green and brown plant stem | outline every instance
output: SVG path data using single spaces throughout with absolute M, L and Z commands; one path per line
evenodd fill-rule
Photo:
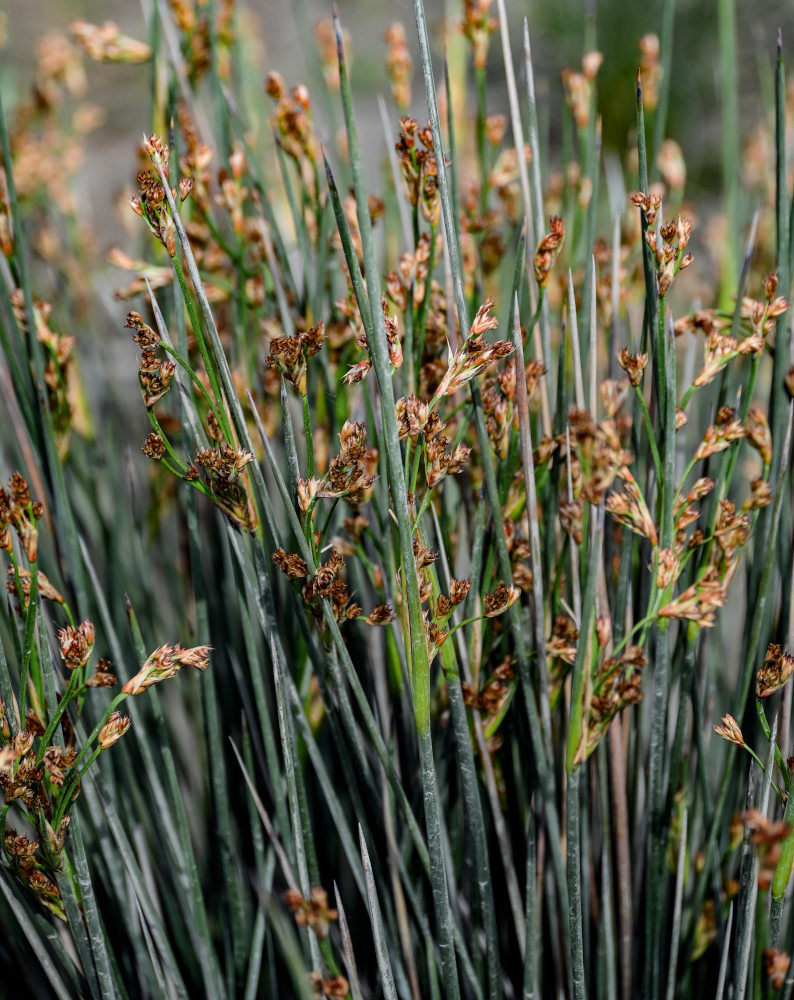
M 233 442 L 233 437 L 223 405 L 221 391 L 215 366 L 211 359 L 199 318 L 196 312 L 192 296 L 187 284 L 179 253 L 171 259 L 174 269 L 190 319 L 193 331 L 211 387 L 214 399 L 213 411 L 218 419 L 221 428 L 229 443 Z M 173 208 L 174 215 L 178 214 Z
M 410 650 L 409 662 L 414 715 L 418 739 L 434 907 L 445 989 L 450 1000 L 456 1000 L 460 995 L 452 932 L 452 919 L 447 888 L 443 846 L 441 838 L 440 808 L 430 729 L 430 685 L 427 641 L 413 553 L 412 533 L 401 456 L 387 341 L 381 304 L 377 265 L 371 230 L 366 187 L 338 18 L 335 13 L 334 22 L 336 33 L 342 98 L 364 261 L 372 327 L 369 346 L 380 390 L 384 438 L 389 474 L 389 483 L 397 519 L 403 576 L 407 590 Z
M 20 708 L 20 719 L 25 721 L 29 679 L 33 686 L 40 704 L 44 707 L 44 695 L 41 679 L 40 664 L 36 647 L 36 623 L 38 615 L 38 574 L 37 563 L 35 559 L 30 562 L 29 593 L 25 599 L 18 576 L 16 584 L 21 607 L 25 608 L 22 665 L 19 700 Z
M 741 727 L 753 673 L 758 661 L 761 639 L 767 604 L 771 597 L 771 582 L 776 560 L 776 546 L 791 440 L 792 410 L 790 405 L 786 437 L 770 518 L 770 527 L 764 543 L 763 568 L 760 581 L 758 599 L 753 610 L 747 643 L 743 650 L 743 661 L 732 712 Z M 717 859 L 716 855 L 718 839 L 722 832 L 730 802 L 731 782 L 732 775 L 730 766 L 725 766 L 717 799 L 711 814 L 707 838 L 703 851 L 706 861 L 696 884 L 691 913 L 699 913 Z
M 27 336 L 25 346 L 29 363 L 29 385 L 18 383 L 15 388 L 19 400 L 27 399 L 29 404 L 20 403 L 20 409 L 34 417 L 35 425 L 28 428 L 32 441 L 38 443 L 45 460 L 45 466 L 53 496 L 53 515 L 58 529 L 55 534 L 56 547 L 64 556 L 64 561 L 72 567 L 73 577 L 69 582 L 73 586 L 76 599 L 74 605 L 79 615 L 87 608 L 88 600 L 79 554 L 76 523 L 66 488 L 63 466 L 58 455 L 53 419 L 47 400 L 43 351 L 39 338 L 32 289 L 27 261 L 23 226 L 17 196 L 9 138 L 3 105 L 0 99 L 0 148 L 8 193 L 8 201 L 14 238 L 14 260 L 19 286 L 22 290 L 27 324 Z
M 538 129 L 538 119 L 528 21 L 524 17 L 524 54 L 525 76 L 527 91 L 527 137 L 530 150 L 530 197 L 532 208 L 533 233 L 536 247 L 544 235 L 544 219 L 541 168 L 541 153 Z M 548 301 L 545 296 L 541 296 L 539 291 L 540 322 L 539 326 L 542 349 L 542 359 L 547 371 L 543 381 L 544 389 L 542 396 L 543 430 L 544 434 L 551 434 L 551 419 L 549 401 L 549 388 L 552 379 L 551 366 L 550 314 Z M 525 167 L 524 161 L 520 157 L 519 165 Z M 532 243 L 528 238 L 528 249 Z
M 757 852 L 752 852 L 748 875 L 744 887 L 745 892 L 740 888 L 734 960 L 734 997 L 738 1000 L 744 1000 L 747 991 L 753 941 L 753 924 L 755 917 L 760 859 Z M 774 759 L 778 728 L 778 715 L 773 722 L 766 763 L 766 768 L 762 767 L 763 780 L 759 804 L 759 812 L 765 816 L 768 809 L 768 803 L 774 768 Z
M 557 813 L 554 775 L 549 766 L 541 726 L 541 718 L 530 679 L 527 654 L 523 634 L 520 608 L 514 604 L 508 613 L 519 662 L 519 667 L 535 757 L 544 798 L 553 866 L 560 900 L 563 923 L 563 940 L 567 944 L 569 932 L 568 923 L 567 886 L 560 842 L 559 818 Z M 443 152 L 443 147 L 423 0 L 414 0 L 414 10 L 418 33 L 426 97 L 437 160 L 438 181 L 458 318 L 461 335 L 469 328 L 460 261 Z M 500 519 L 501 508 L 492 454 L 485 424 L 480 393 L 476 380 L 471 380 L 470 385 L 478 444 L 485 477 L 486 491 L 494 520 L 500 571 L 506 580 L 513 578 Z
M 790 251 L 792 234 L 789 230 L 788 170 L 786 128 L 786 90 L 785 71 L 782 49 L 782 36 L 779 29 L 776 72 L 775 137 L 776 158 L 775 187 L 776 245 L 778 285 L 781 294 L 790 300 L 792 277 L 790 263 Z M 788 401 L 784 379 L 790 365 L 790 313 L 785 313 L 777 318 L 770 404 L 770 427 L 772 434 L 772 458 L 773 468 L 777 468 L 787 419 Z
M 570 694 L 570 712 L 567 731 L 565 765 L 567 782 L 566 791 L 566 831 L 568 902 L 570 914 L 570 967 L 569 974 L 571 993 L 574 1000 L 584 1000 L 586 993 L 586 974 L 583 944 L 583 921 L 580 777 L 586 749 L 589 707 L 587 694 L 591 672 L 592 636 L 595 613 L 596 587 L 600 566 L 603 530 L 603 512 L 596 508 L 593 519 L 587 574 L 582 606 L 582 613 Z
M 737 267 L 736 256 L 739 228 L 739 174 L 735 168 L 740 159 L 737 52 L 735 0 L 717 0 L 717 20 L 721 109 L 722 118 L 720 131 L 722 184 L 725 195 L 728 236 L 723 245 L 724 255 L 722 263 L 722 297 L 728 301 Z
M 647 926 L 646 931 L 646 994 L 653 1000 L 661 994 L 661 944 L 659 935 L 666 893 L 666 879 L 664 863 L 667 791 L 665 775 L 667 716 L 669 698 L 670 640 L 669 620 L 656 624 L 654 655 L 654 686 L 649 755 L 648 801 L 649 805 Z M 665 384 L 663 417 L 664 439 L 664 477 L 659 485 L 661 489 L 660 548 L 671 548 L 674 540 L 673 509 L 673 496 L 675 488 L 675 424 L 676 402 L 675 344 L 672 329 L 665 339 L 665 302 L 663 297 L 659 302 L 657 340 L 664 359 L 663 379 Z M 669 588 L 662 600 L 669 599 Z

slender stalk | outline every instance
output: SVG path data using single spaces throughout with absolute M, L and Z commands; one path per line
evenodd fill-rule
M 372 329 L 369 346 L 381 396 L 381 410 L 391 493 L 397 518 L 403 577 L 407 588 L 410 641 L 410 668 L 414 715 L 419 746 L 432 887 L 445 987 L 451 1000 L 461 996 L 452 937 L 452 924 L 440 827 L 440 803 L 435 773 L 430 725 L 430 697 L 428 648 L 413 552 L 412 534 L 395 409 L 387 340 L 381 306 L 377 264 L 369 219 L 369 209 L 362 162 L 338 17 L 334 17 L 345 124 L 363 250 Z

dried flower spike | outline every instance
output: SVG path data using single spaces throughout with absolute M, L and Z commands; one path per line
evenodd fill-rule
M 722 726 L 714 725 L 714 732 L 723 738 L 739 746 L 744 746 L 744 739 L 741 731 L 736 721 L 730 714 L 726 714 L 722 719 Z
M 552 266 L 560 251 L 564 238 L 564 226 L 561 217 L 555 216 L 550 219 L 550 230 L 538 244 L 534 260 L 534 268 L 536 280 L 541 288 L 545 288 L 548 283 Z
M 100 731 L 98 737 L 98 742 L 101 749 L 107 749 L 112 746 L 124 735 L 131 725 L 131 719 L 126 716 L 122 716 L 120 712 L 116 711 L 111 714 L 107 722 Z
M 512 585 L 508 586 L 501 582 L 493 593 L 485 595 L 483 599 L 484 612 L 485 616 L 489 618 L 498 616 L 505 612 L 520 597 L 520 589 L 516 586 Z
M 188 665 L 204 671 L 209 665 L 210 646 L 200 646 L 184 650 L 178 643 L 174 646 L 165 644 L 153 652 L 139 672 L 124 685 L 122 692 L 128 695 L 138 695 L 149 687 L 175 675 L 183 665 Z
M 95 631 L 94 626 L 89 620 L 84 620 L 78 627 L 66 626 L 58 632 L 58 639 L 62 656 L 68 668 L 73 670 L 84 665 L 90 658 L 94 643 Z
M 757 678 L 757 695 L 762 698 L 768 697 L 784 686 L 794 672 L 794 656 L 784 652 L 779 644 L 771 643 L 768 647 L 763 665 L 759 668 Z

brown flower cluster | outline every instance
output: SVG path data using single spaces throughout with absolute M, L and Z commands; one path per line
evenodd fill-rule
M 669 221 L 661 226 L 658 237 L 650 222 L 644 234 L 646 242 L 655 256 L 657 271 L 657 285 L 660 297 L 665 297 L 673 281 L 677 274 L 692 262 L 692 255 L 684 252 L 690 238 L 691 228 L 690 220 L 678 218 L 674 221 Z M 632 202 L 644 211 L 645 196 L 639 193 L 632 196 Z
M 759 668 L 757 676 L 757 695 L 762 698 L 768 697 L 784 686 L 794 672 L 794 656 L 785 652 L 779 644 L 771 643 L 768 647 L 763 665 Z
M 551 660 L 559 659 L 572 666 L 575 661 L 579 632 L 573 620 L 567 614 L 559 613 L 555 618 L 552 628 L 552 633 L 546 644 L 547 657 Z
M 492 364 L 513 353 L 513 345 L 504 341 L 486 342 L 483 337 L 484 333 L 497 327 L 499 322 L 490 313 L 495 303 L 489 297 L 479 309 L 464 343 L 456 351 L 449 364 L 447 371 L 434 395 L 433 402 L 453 393 L 486 370 Z
M 297 553 L 286 553 L 284 549 L 280 547 L 272 555 L 273 561 L 289 579 L 300 579 L 305 578 L 308 574 L 308 567 L 305 561 Z
M 58 633 L 58 640 L 62 656 L 67 666 L 71 670 L 84 666 L 91 657 L 95 636 L 94 625 L 88 620 L 84 620 L 79 626 L 75 627 L 69 625 L 61 629 Z
M 349 420 L 343 425 L 340 435 L 340 453 L 332 458 L 326 475 L 322 478 L 300 479 L 298 485 L 298 503 L 304 514 L 310 512 L 318 498 L 342 498 L 354 508 L 369 499 L 375 482 L 378 456 L 377 449 L 366 447 L 366 424 Z
M 381 303 L 390 364 L 393 369 L 399 368 L 403 361 L 402 349 L 399 337 L 399 326 L 397 318 L 391 312 L 386 296 L 382 296 Z M 351 384 L 361 382 L 368 374 L 373 364 L 369 355 L 369 341 L 363 326 L 359 320 L 354 329 L 355 341 L 361 349 L 367 352 L 367 357 L 351 367 L 344 377 L 345 384 Z
M 158 334 L 144 322 L 142 317 L 138 312 L 132 311 L 127 314 L 124 327 L 134 330 L 133 340 L 141 349 L 138 374 L 145 407 L 149 408 L 155 405 L 168 391 L 172 383 L 176 368 L 175 363 L 161 354 L 162 342 Z
M 288 908 L 293 915 L 298 926 L 311 928 L 319 939 L 327 938 L 331 922 L 338 920 L 338 910 L 329 907 L 327 893 L 321 886 L 312 887 L 309 900 L 305 899 L 301 893 L 295 889 L 287 890 L 284 895 L 284 900 Z
M 322 349 L 325 337 L 324 323 L 320 322 L 306 331 L 300 331 L 294 337 L 284 336 L 273 337 L 270 342 L 270 352 L 266 360 L 268 367 L 279 370 L 286 380 L 295 387 L 302 396 L 306 396 L 307 361 Z
M 110 21 L 97 26 L 84 20 L 75 20 L 71 26 L 72 34 L 80 46 L 92 60 L 99 62 L 124 63 L 141 63 L 151 59 L 152 51 L 150 46 L 121 33 L 118 25 Z
M 407 43 L 407 38 L 404 26 L 398 22 L 394 22 L 386 30 L 384 37 L 387 46 L 386 69 L 393 99 L 399 110 L 403 112 L 407 109 L 411 101 L 412 58 Z
M 644 371 L 648 361 L 648 353 L 631 354 L 627 348 L 622 348 L 618 353 L 618 360 L 622 369 L 625 370 L 630 383 L 634 388 L 639 387 L 642 381 Z
M 340 974 L 330 977 L 322 977 L 318 972 L 312 972 L 309 977 L 313 988 L 315 997 L 340 998 L 344 998 L 348 996 L 350 991 L 350 987 L 346 978 Z
M 176 228 L 168 207 L 165 191 L 156 172 L 150 169 L 138 171 L 136 181 L 140 193 L 130 199 L 130 206 L 136 214 L 143 218 L 150 230 L 172 257 L 176 256 Z M 154 162 L 166 169 L 169 157 L 169 146 L 153 133 L 144 143 L 145 149 Z M 178 188 L 172 188 L 171 192 L 174 200 L 183 201 L 190 195 L 193 182 L 191 178 L 185 177 L 179 183 Z
M 660 617 L 665 618 L 689 620 L 695 622 L 701 627 L 711 627 L 716 623 L 715 611 L 727 602 L 729 578 L 722 578 L 716 566 L 710 565 L 701 578 L 687 588 L 676 598 L 658 611 Z
M 467 707 L 481 709 L 486 715 L 486 728 L 491 720 L 499 717 L 510 698 L 515 686 L 515 665 L 514 658 L 509 654 L 494 669 L 490 679 L 480 692 L 476 692 L 469 684 L 463 684 L 464 701 Z
M 10 566 L 7 569 L 7 591 L 14 596 L 19 596 L 20 590 L 24 597 L 30 596 L 31 578 L 30 569 L 18 568 L 15 573 L 14 567 Z M 42 572 L 37 572 L 37 584 L 39 598 L 53 601 L 60 604 L 65 604 L 65 599 L 50 582 L 47 576 Z
M 791 832 L 791 825 L 783 821 L 769 821 L 758 809 L 749 809 L 742 814 L 742 819 L 747 829 L 751 831 L 750 841 L 757 851 L 760 864 L 758 879 L 758 886 L 761 891 L 770 887 L 782 849 L 782 843 Z
M 0 487 L 0 548 L 11 552 L 12 542 L 9 528 L 13 528 L 26 557 L 31 563 L 36 561 L 38 549 L 38 524 L 43 514 L 43 505 L 31 499 L 28 482 L 19 472 L 15 472 L 9 479 L 7 490 Z
M 185 649 L 178 643 L 176 645 L 164 644 L 150 655 L 139 672 L 130 679 L 123 687 L 122 692 L 132 696 L 140 694 L 150 687 L 172 677 L 184 666 L 190 666 L 202 671 L 209 666 L 210 646 L 201 646 Z
M 498 26 L 498 21 L 490 16 L 490 11 L 492 0 L 464 0 L 464 16 L 461 25 L 461 31 L 471 44 L 473 54 L 474 64 L 477 69 L 484 69 L 486 65 L 488 48 L 491 35 L 495 32 Z
M 791 959 L 790 955 L 777 949 L 765 949 L 763 953 L 764 969 L 770 985 L 773 990 L 779 990 L 783 985 L 791 963 Z
M 436 156 L 434 150 L 432 134 L 429 124 L 421 128 L 415 119 L 405 116 L 400 119 L 400 135 L 395 146 L 404 192 L 411 205 L 420 207 L 423 218 L 433 227 L 437 226 L 440 218 L 441 204 L 438 186 Z
M 223 0 L 211 5 L 195 0 L 167 0 L 180 34 L 180 46 L 190 82 L 194 85 L 214 67 L 220 80 L 228 82 L 231 72 L 231 50 L 235 40 L 234 22 L 235 8 L 234 0 Z
M 594 82 L 598 71 L 603 62 L 603 55 L 597 51 L 590 51 L 583 54 L 581 71 L 577 71 L 567 68 L 562 71 L 561 76 L 565 95 L 566 103 L 571 110 L 577 125 L 581 129 L 587 128 L 590 117 Z
M 34 298 L 34 319 L 37 339 L 43 350 L 44 364 L 43 375 L 47 400 L 58 442 L 60 458 L 64 458 L 68 449 L 70 431 L 73 423 L 74 409 L 72 401 L 79 392 L 79 378 L 75 360 L 76 338 L 55 332 L 50 325 L 52 307 L 51 303 Z M 14 289 L 10 297 L 15 318 L 21 330 L 29 330 L 28 316 L 23 293 L 20 289 Z
M 622 445 L 617 423 L 611 419 L 595 422 L 587 411 L 574 409 L 569 412 L 569 425 L 567 434 L 557 436 L 557 441 L 562 459 L 567 458 L 570 444 L 570 454 L 574 499 L 580 498 L 596 506 L 603 501 L 607 491 L 613 484 L 616 477 L 629 481 L 625 475 L 633 456 Z
M 550 231 L 542 238 L 537 247 L 534 260 L 534 271 L 539 287 L 544 288 L 548 285 L 552 266 L 560 251 L 564 238 L 564 226 L 561 216 L 555 216 L 550 219 Z
M 61 900 L 61 895 L 55 878 L 57 870 L 56 865 L 60 865 L 60 858 L 70 817 L 66 816 L 54 831 L 50 826 L 47 848 L 43 848 L 41 843 L 19 834 L 11 826 L 5 830 L 4 844 L 5 854 L 12 868 L 20 879 L 37 896 L 41 903 L 57 916 L 65 920 L 65 914 Z
M 65 750 L 58 746 L 48 747 L 42 755 L 39 763 L 34 750 L 34 740 L 36 733 L 29 727 L 15 736 L 6 747 L 9 766 L 0 771 L 0 786 L 6 803 L 15 802 L 23 805 L 32 814 L 41 813 L 48 821 L 54 814 L 51 791 L 60 788 L 64 780 L 64 772 L 74 765 L 78 755 L 72 746 Z M 70 728 L 69 735 L 73 740 L 73 733 Z
M 717 413 L 714 424 L 708 427 L 703 440 L 696 450 L 694 457 L 697 462 L 728 448 L 732 442 L 743 438 L 746 432 L 744 426 L 736 416 L 733 408 L 724 405 Z
M 444 621 L 451 615 L 455 607 L 464 601 L 470 591 L 471 585 L 471 579 L 466 579 L 458 580 L 453 577 L 450 581 L 450 592 L 448 596 L 442 593 L 436 599 L 434 613 L 435 611 L 435 617 L 439 622 Z
M 578 764 L 587 759 L 602 739 L 615 716 L 626 707 L 636 704 L 642 699 L 641 672 L 647 661 L 642 646 L 630 646 L 618 657 L 609 657 L 603 660 L 592 679 L 592 689 L 587 714 L 587 734 L 580 742 L 575 759 Z
M 214 504 L 238 526 L 247 531 L 255 530 L 257 523 L 256 517 L 247 492 L 241 481 L 247 465 L 255 460 L 253 453 L 240 449 L 234 449 L 224 441 L 218 445 L 199 450 L 194 461 L 205 470 L 204 483 L 209 488 Z M 188 473 L 195 479 L 198 475 L 198 471 L 193 465 Z
M 336 549 L 332 549 L 330 558 L 319 566 L 314 576 L 305 583 L 302 589 L 302 596 L 319 624 L 323 619 L 323 600 L 329 600 L 335 618 L 339 623 L 357 618 L 361 615 L 361 609 L 358 604 L 351 600 L 351 596 L 345 581 L 340 577 L 346 561 Z
M 517 601 L 520 595 L 520 589 L 514 585 L 507 586 L 504 582 L 500 582 L 495 591 L 489 594 L 485 594 L 483 598 L 484 615 L 488 618 L 496 617 L 502 614 Z
M 270 118 L 279 146 L 301 167 L 305 161 L 310 166 L 317 160 L 317 145 L 310 99 L 307 87 L 301 83 L 288 91 L 280 74 L 272 71 L 266 79 L 265 88 L 269 96 L 277 102 L 275 110 Z M 310 171 L 306 171 L 307 182 Z
M 123 716 L 120 712 L 114 711 L 108 718 L 106 723 L 101 729 L 98 735 L 98 742 L 99 746 L 102 750 L 110 748 L 124 735 L 131 725 L 131 719 L 127 716 Z
M 317 21 L 314 26 L 314 34 L 324 78 L 328 90 L 334 93 L 338 93 L 340 89 L 340 79 L 336 32 L 332 18 L 324 18 Z M 352 63 L 351 54 L 351 39 L 348 31 L 342 27 L 341 31 L 342 41 L 348 66 Z
M 421 306 L 428 291 L 427 281 L 432 250 L 437 260 L 443 249 L 443 236 L 438 232 L 435 237 L 435 245 L 431 247 L 431 234 L 424 231 L 420 236 L 413 252 L 404 251 L 399 258 L 398 270 L 387 272 L 383 283 L 389 298 L 404 314 L 412 301 L 414 307 Z M 446 345 L 446 321 L 447 308 L 445 295 L 439 283 L 434 280 L 429 290 L 431 297 L 428 310 L 425 347 Z
M 392 607 L 387 604 L 383 604 L 374 607 L 371 613 L 365 619 L 368 624 L 375 626 L 385 626 L 395 620 L 396 615 Z
M 619 476 L 623 483 L 622 493 L 612 493 L 606 500 L 606 510 L 617 523 L 624 525 L 636 533 L 648 539 L 654 546 L 658 544 L 658 537 L 655 524 L 635 478 L 627 466 L 619 469 Z
M 641 76 L 643 92 L 643 103 L 646 110 L 654 110 L 658 104 L 659 86 L 663 73 L 660 55 L 660 42 L 657 34 L 649 33 L 639 38 L 638 45 L 640 57 L 639 67 Z

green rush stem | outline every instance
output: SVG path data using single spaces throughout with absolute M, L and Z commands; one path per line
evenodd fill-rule
M 310 409 L 307 394 L 301 393 L 302 404 L 304 432 L 305 436 L 307 453 L 307 470 L 309 478 L 313 478 L 315 474 L 315 463 L 313 449 L 313 440 Z
M 789 883 L 794 862 L 794 829 L 785 838 L 782 843 L 780 857 L 776 866 L 771 887 L 769 947 L 777 948 L 785 894 Z M 783 819 L 790 827 L 794 826 L 794 795 L 788 794 Z
M 758 598 L 754 607 L 744 662 L 738 683 L 732 714 L 741 725 L 754 669 L 756 665 L 767 604 L 770 596 L 770 585 L 776 563 L 776 547 L 788 460 L 788 453 L 791 443 L 792 410 L 790 404 L 787 430 L 771 513 L 769 530 L 765 540 L 763 567 L 758 592 Z M 717 840 L 723 830 L 725 814 L 729 804 L 729 793 L 732 789 L 733 773 L 727 765 L 723 772 L 717 801 L 711 815 L 707 838 L 704 848 L 705 864 L 699 875 L 691 910 L 693 914 L 699 914 L 716 859 Z
M 571 925 L 570 983 L 573 1000 L 586 1000 L 582 920 L 583 916 L 581 856 L 580 785 L 581 768 L 577 767 L 567 776 L 566 799 L 566 826 L 568 891 Z
M 380 304 L 379 274 L 371 228 L 365 177 L 352 102 L 350 83 L 338 17 L 335 12 L 334 25 L 336 32 L 341 91 L 355 197 L 365 265 L 366 281 L 372 327 L 369 346 L 381 396 L 383 435 L 387 458 L 389 483 L 398 524 L 399 544 L 410 624 L 410 657 L 414 718 L 418 742 L 432 892 L 444 983 L 447 1000 L 459 1000 L 460 990 L 453 934 L 453 918 L 447 883 L 441 819 L 441 807 L 433 753 L 430 712 L 430 670 L 425 625 L 413 552 L 412 533 L 395 408 L 392 376 L 383 314 Z M 442 157 L 440 141 L 436 149 L 437 158 Z
M 789 230 L 787 145 L 786 130 L 786 89 L 785 70 L 782 51 L 782 36 L 779 30 L 776 72 L 775 136 L 776 162 L 775 206 L 776 212 L 776 245 L 777 265 L 780 293 L 788 299 L 790 295 L 792 277 L 789 266 L 791 234 Z M 778 317 L 776 327 L 776 348 L 774 357 L 771 388 L 770 419 L 773 448 L 773 467 L 776 468 L 780 458 L 780 443 L 783 439 L 788 403 L 785 388 L 784 377 L 789 365 L 790 325 L 789 313 Z M 734 147 L 738 150 L 738 135 Z M 735 169 L 730 176 L 736 178 Z
M 210 356 L 199 318 L 186 280 L 179 253 L 172 258 L 173 265 L 184 301 L 189 314 L 196 341 L 209 379 L 216 405 L 213 409 L 218 417 L 220 426 L 228 442 L 233 445 L 235 439 L 231 430 L 222 401 L 221 389 L 216 370 Z
M 328 530 L 334 513 L 337 507 L 340 498 L 336 496 L 333 500 L 320 533 L 321 538 L 324 538 Z M 366 561 L 366 554 L 362 553 L 365 559 Z
M 172 467 L 162 459 L 158 460 L 170 473 L 188 483 L 214 503 L 213 495 L 201 479 L 187 479 L 188 468 L 174 450 L 162 429 L 152 407 L 147 409 L 147 414 L 154 429 L 177 467 Z
M 664 856 L 666 844 L 665 812 L 667 800 L 665 776 L 666 739 L 671 657 L 669 621 L 657 622 L 654 663 L 654 686 L 649 753 L 648 801 L 650 808 L 650 827 L 648 841 L 648 890 L 646 916 L 646 995 L 654 1000 L 661 994 L 661 926 L 665 899 L 666 873 Z M 675 488 L 675 415 L 676 411 L 675 370 L 675 346 L 672 334 L 665 337 L 665 311 L 663 298 L 659 302 L 657 341 L 664 367 L 662 377 L 663 385 L 664 475 L 660 483 L 662 495 L 661 548 L 670 548 L 673 544 L 673 495 Z M 662 598 L 669 595 L 669 587 Z
M 41 684 L 41 678 L 40 665 L 34 655 L 35 640 L 34 636 L 38 609 L 38 578 L 37 563 L 34 559 L 30 564 L 30 588 L 26 607 L 23 649 L 23 662 L 20 683 L 20 717 L 23 728 L 25 727 L 28 676 L 32 675 L 33 683 L 42 706 L 44 705 L 44 696 Z M 23 592 L 19 587 L 20 600 Z M 38 664 L 39 669 L 34 668 L 33 664 Z
M 436 244 L 437 222 L 431 226 L 427 275 L 424 295 L 417 314 L 414 329 L 414 340 L 416 341 L 415 358 L 416 385 L 418 390 L 419 379 L 426 336 L 426 325 L 430 307 L 432 279 L 436 260 Z
M 649 445 L 657 478 L 657 482 L 662 483 L 662 464 L 654 434 L 651 418 L 640 386 L 635 386 L 635 392 L 640 404 L 643 420 L 648 436 Z
M 735 278 L 739 199 L 739 175 L 735 167 L 740 160 L 740 134 L 738 96 L 737 52 L 735 0 L 717 0 L 717 24 L 719 59 L 719 75 L 721 106 L 721 166 L 723 190 L 725 194 L 728 234 L 723 243 L 724 254 L 722 280 L 724 288 L 730 288 Z
M 187 471 L 187 467 L 174 450 L 167 437 L 164 433 L 154 411 L 153 407 L 147 407 L 147 414 L 154 429 L 158 436 L 161 440 L 166 450 L 173 460 L 176 466 L 175 473 L 181 476 Z
M 586 732 L 587 722 L 585 700 L 591 670 L 592 630 L 595 611 L 596 586 L 600 567 L 603 533 L 603 511 L 598 507 L 595 512 L 580 628 L 580 633 L 571 685 L 570 710 L 566 752 L 567 787 L 566 791 L 567 877 L 568 899 L 570 918 L 570 980 L 572 1000 L 585 1000 L 586 993 L 585 986 L 586 974 L 584 953 L 581 839 L 582 833 L 580 813 L 581 809 L 580 780 L 586 744 Z
M 476 95 L 477 112 L 476 117 L 476 141 L 478 161 L 480 176 L 480 210 L 484 213 L 487 206 L 488 186 L 487 147 L 485 130 L 486 120 L 486 101 L 487 79 L 485 67 L 476 66 L 475 71 Z
M 657 296 L 658 288 L 652 251 L 645 238 L 648 228 L 645 213 L 639 209 L 641 222 L 643 266 L 646 292 L 645 305 L 648 331 L 655 331 L 657 338 L 656 349 L 653 353 L 653 367 L 659 403 L 660 413 L 666 412 L 665 401 L 665 385 L 664 374 L 665 360 L 664 353 L 659 354 L 659 304 Z M 637 87 L 637 112 L 636 117 L 638 152 L 638 168 L 640 189 L 644 194 L 648 194 L 648 169 L 644 114 L 641 81 L 638 76 Z
M 76 691 L 81 685 L 81 669 L 72 670 L 65 690 L 56 708 L 40 741 L 40 747 L 37 757 L 37 765 L 41 764 L 45 751 L 51 744 L 55 730 L 64 712 L 67 708 Z
M 767 740 L 771 740 L 771 728 L 767 719 L 761 698 L 756 696 L 755 702 L 757 715 L 764 734 Z M 775 752 L 775 762 L 783 778 L 786 789 L 789 785 L 788 768 L 780 748 L 776 745 Z
M 498 935 L 484 811 L 479 789 L 471 735 L 462 691 L 459 666 L 453 643 L 445 641 L 441 645 L 439 652 L 446 683 L 462 789 L 473 843 L 473 863 L 475 867 L 478 899 L 485 939 L 488 992 L 488 1000 L 501 1000 Z M 433 586 L 433 598 L 437 598 L 440 591 L 439 576 L 435 566 L 430 565 L 429 573 Z
M 514 605 L 508 613 L 517 655 L 535 763 L 543 796 L 554 875 L 560 902 L 563 941 L 567 949 L 569 938 L 569 916 L 566 881 L 559 816 L 557 806 L 554 772 L 547 757 L 546 740 L 542 732 L 542 715 L 539 710 L 531 677 L 521 609 Z M 450 268 L 452 276 L 456 306 L 461 332 L 468 330 L 468 316 L 457 237 L 445 161 L 424 5 L 423 0 L 413 0 L 427 104 L 437 161 L 438 181 Z M 481 395 L 475 378 L 470 385 L 478 444 L 483 468 L 488 500 L 494 522 L 500 569 L 506 580 L 512 580 L 512 570 L 502 527 L 497 479 L 483 412 Z
M 205 387 L 195 372 L 188 363 L 176 349 L 165 341 L 161 340 L 159 346 L 172 356 L 175 360 L 190 378 L 218 420 L 220 425 L 222 418 L 222 411 L 209 395 Z
M 223 251 L 230 259 L 235 266 L 236 271 L 243 269 L 242 253 L 240 247 L 236 249 L 229 243 L 227 242 L 219 228 L 215 222 L 211 212 L 204 210 L 201 214 L 210 231 L 211 236 Z M 252 276 L 253 272 L 245 272 L 247 276 Z
M 97 724 L 77 756 L 68 778 L 65 782 L 58 796 L 51 825 L 56 828 L 62 819 L 74 791 L 88 768 L 98 755 L 102 748 L 98 747 L 94 750 L 88 765 L 78 773 L 78 769 L 82 763 L 100 732 L 117 706 L 123 702 L 129 695 L 121 691 L 112 701 L 101 719 Z
M 412 531 L 416 531 L 421 523 L 421 520 L 429 505 L 433 489 L 428 487 L 425 491 L 420 506 L 413 524 Z

